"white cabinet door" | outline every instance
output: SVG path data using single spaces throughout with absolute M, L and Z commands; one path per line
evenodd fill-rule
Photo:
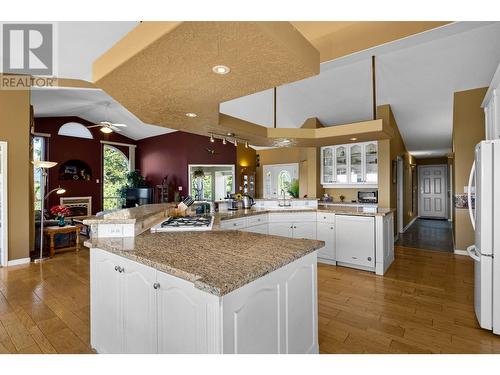
M 345 215 L 335 215 L 335 239 L 336 261 L 343 262 L 364 267 L 374 267 L 375 263 L 375 232 L 374 217 L 351 216 Z
M 91 345 L 97 352 L 107 354 L 118 353 L 122 353 L 122 348 L 123 330 L 121 313 L 120 309 L 121 299 L 120 287 L 121 275 L 115 267 L 119 267 L 119 262 L 123 259 L 104 251 L 92 248 L 91 253 Z
M 157 299 L 158 335 L 158 353 L 167 354 L 220 353 L 221 349 L 219 339 L 219 299 L 214 295 L 196 289 L 192 283 L 158 271 L 157 275 L 158 291 Z
M 269 232 L 268 228 L 268 224 L 259 224 L 261 225 L 257 225 L 243 229 L 243 231 L 245 231 L 253 233 L 268 234 Z
M 138 263 L 129 260 L 123 259 L 121 276 L 123 320 L 123 353 L 132 354 L 157 353 L 157 332 L 156 299 L 156 290 L 153 288 L 156 281 L 156 270 Z
M 321 184 L 330 184 L 334 182 L 335 173 L 334 168 L 334 147 L 328 146 L 330 147 L 321 147 Z
M 274 235 L 286 237 L 293 237 L 293 224 L 289 222 L 284 222 L 276 223 L 272 222 L 270 223 L 269 224 L 269 233 L 270 235 Z
M 322 222 L 317 222 L 317 240 L 325 241 L 325 246 L 318 251 L 318 257 L 331 260 L 335 260 L 335 237 L 334 224 L 330 223 Z
M 367 142 L 363 148 L 364 152 L 364 156 L 363 160 L 364 164 L 364 175 L 363 182 L 370 184 L 378 184 L 378 159 L 377 142 Z
M 296 222 L 298 223 L 293 223 L 293 238 L 304 239 L 316 239 L 316 223 L 314 222 Z

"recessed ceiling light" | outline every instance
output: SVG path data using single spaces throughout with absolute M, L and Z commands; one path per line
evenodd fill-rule
M 355 141 L 359 138 L 355 137 L 353 137 L 349 139 L 351 140 L 349 141 Z
M 212 68 L 212 70 L 213 72 L 220 75 L 224 75 L 230 72 L 231 70 L 230 68 L 224 65 L 217 65 Z
M 196 113 L 195 113 L 190 112 L 186 113 L 186 116 L 190 118 L 194 118 L 198 116 L 197 115 Z

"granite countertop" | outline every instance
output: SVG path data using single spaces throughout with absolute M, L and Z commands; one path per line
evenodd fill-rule
M 370 216 L 384 216 L 395 211 L 395 209 L 387 208 L 377 208 L 375 212 L 364 212 L 362 207 L 350 206 L 336 206 L 319 204 L 317 208 L 302 208 L 298 207 L 296 208 L 274 209 L 256 208 L 248 209 L 242 209 L 234 211 L 230 211 L 216 212 L 214 225 L 215 224 L 220 221 L 228 220 L 263 214 L 272 213 L 317 212 L 322 212 L 333 213 L 341 215 Z
M 86 242 L 85 246 L 102 249 L 149 266 L 172 275 L 194 283 L 194 287 L 218 296 L 223 296 L 324 246 L 324 241 L 296 239 L 237 231 L 215 231 L 203 232 L 175 232 L 153 233 L 147 232 L 133 238 L 96 238 Z
M 82 219 L 83 223 L 88 225 L 93 224 L 103 224 L 107 223 L 120 224 L 134 223 L 155 215 L 163 213 L 167 214 L 169 210 L 175 208 L 175 203 L 162 203 L 160 204 L 152 204 L 136 207 L 111 211 L 100 216 L 91 216 Z

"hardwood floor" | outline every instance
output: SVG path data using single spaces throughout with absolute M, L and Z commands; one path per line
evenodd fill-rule
M 473 309 L 473 263 L 469 258 L 446 253 L 398 247 L 396 251 L 396 260 L 386 275 L 382 277 L 367 272 L 319 264 L 318 278 L 319 296 L 319 337 L 321 353 L 500 353 L 500 337 L 479 328 L 476 322 Z M 91 353 L 89 342 L 89 270 L 88 249 L 84 248 L 80 253 L 63 253 L 44 263 L 5 268 L 0 268 L 0 353 Z
M 399 238 L 395 245 L 400 246 L 417 248 L 429 250 L 452 252 L 454 251 L 452 228 L 452 224 L 448 220 L 430 219 L 426 219 L 418 218 L 404 233 L 400 233 Z
M 384 277 L 347 268 L 319 265 L 318 277 L 319 311 L 319 343 L 321 353 L 500 353 L 500 337 L 481 329 L 476 322 L 473 305 L 473 262 L 470 258 L 447 253 L 408 248 L 396 247 L 396 260 Z

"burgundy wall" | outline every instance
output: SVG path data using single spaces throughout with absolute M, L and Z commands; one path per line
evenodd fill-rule
M 35 118 L 35 131 L 41 133 L 46 133 L 51 134 L 51 138 L 47 138 L 47 160 L 58 162 L 59 165 L 49 170 L 49 180 L 47 192 L 53 189 L 60 185 L 67 190 L 65 197 L 71 197 L 92 196 L 92 209 L 94 214 L 102 209 L 102 153 L 103 147 L 100 141 L 103 140 L 131 144 L 136 144 L 136 141 L 115 133 L 107 134 L 102 133 L 98 128 L 89 129 L 95 138 L 91 140 L 87 139 L 62 136 L 57 134 L 60 126 L 68 122 L 78 122 L 86 126 L 94 124 L 77 117 L 48 117 L 46 118 Z M 92 181 L 73 181 L 69 180 L 59 181 L 59 166 L 63 163 L 72 159 L 78 159 L 83 161 L 89 165 L 92 170 Z M 60 196 L 54 194 L 49 197 L 48 208 L 58 204 Z M 128 147 L 123 147 L 115 146 L 125 153 L 128 157 Z
M 183 187 L 181 195 L 185 197 L 188 193 L 188 164 L 232 164 L 236 165 L 236 148 L 233 144 L 228 143 L 224 146 L 219 139 L 214 143 L 210 142 L 208 137 L 178 131 L 164 135 L 148 138 L 138 141 L 136 164 L 152 187 L 161 183 L 164 177 L 168 175 L 168 183 L 177 190 L 178 185 Z M 209 148 L 216 151 L 212 156 L 207 150 Z M 170 200 L 173 196 L 173 187 L 170 190 Z

